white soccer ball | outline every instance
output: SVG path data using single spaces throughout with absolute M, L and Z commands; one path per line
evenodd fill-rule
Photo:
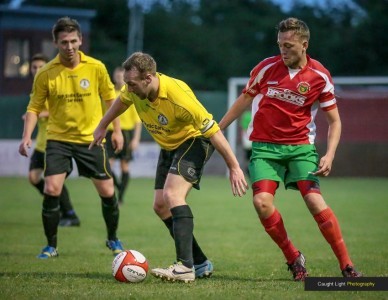
M 134 283 L 143 281 L 147 276 L 148 268 L 148 264 L 147 260 L 143 254 L 138 251 L 134 250 L 127 250 L 118 254 L 114 259 L 112 265 L 112 274 L 117 281 L 124 282 L 129 282 Z

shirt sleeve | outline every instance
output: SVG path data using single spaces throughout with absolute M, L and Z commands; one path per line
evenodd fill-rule
M 47 76 L 46 73 L 39 73 L 35 76 L 34 80 L 31 93 L 30 96 L 30 100 L 27 109 L 28 112 L 32 112 L 36 114 L 38 114 L 46 108 L 46 101 L 48 97 L 48 90 L 47 81 L 45 77 Z

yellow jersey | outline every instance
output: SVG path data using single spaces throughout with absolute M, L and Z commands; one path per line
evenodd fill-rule
M 132 130 L 135 128 L 136 124 L 141 122 L 141 121 L 138 115 L 134 106 L 130 106 L 126 111 L 119 116 L 120 124 L 120 128 L 123 130 Z M 113 131 L 113 125 L 111 122 L 108 127 L 108 130 Z M 116 90 L 116 96 L 120 96 L 120 90 Z
M 193 92 L 185 82 L 165 75 L 160 73 L 156 73 L 159 79 L 159 93 L 157 98 L 153 103 L 146 99 L 141 99 L 133 93 L 128 91 L 126 84 L 121 90 L 120 99 L 124 104 L 129 105 L 134 104 L 137 112 L 144 126 L 161 148 L 170 151 L 179 147 L 182 143 L 188 139 L 199 136 L 203 136 L 209 138 L 215 134 L 220 129 L 217 123 L 213 119 L 213 117 L 196 98 Z
M 105 66 L 102 62 L 86 55 L 80 51 L 80 64 L 73 69 L 70 69 L 61 64 L 58 55 L 44 66 L 40 69 L 34 80 L 33 87 L 28 106 L 26 111 L 38 114 L 44 109 L 44 104 L 47 99 L 49 110 L 49 115 L 47 127 L 47 139 L 75 143 L 90 143 L 93 139 L 93 132 L 99 123 L 103 115 L 103 107 L 101 101 L 113 100 L 115 97 L 115 90 Z

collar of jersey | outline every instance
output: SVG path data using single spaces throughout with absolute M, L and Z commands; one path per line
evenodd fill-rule
M 158 98 L 162 98 L 167 99 L 167 88 L 166 77 L 165 75 L 161 73 L 158 73 L 156 74 L 159 80 L 159 89 Z
M 80 62 L 86 62 L 88 61 L 87 57 L 82 51 L 78 51 L 78 52 L 80 55 Z M 57 54 L 57 55 L 54 59 L 54 64 L 61 64 L 59 57 L 59 54 Z

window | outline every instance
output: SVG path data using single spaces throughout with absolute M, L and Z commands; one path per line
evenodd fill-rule
M 25 39 L 10 39 L 6 41 L 5 52 L 5 61 L 4 76 L 7 78 L 24 78 L 29 76 L 29 59 L 30 61 L 29 52 L 29 40 Z
M 57 50 L 54 45 L 52 40 L 47 39 L 43 39 L 41 43 L 42 54 L 43 52 L 49 59 L 53 58 L 57 54 Z

